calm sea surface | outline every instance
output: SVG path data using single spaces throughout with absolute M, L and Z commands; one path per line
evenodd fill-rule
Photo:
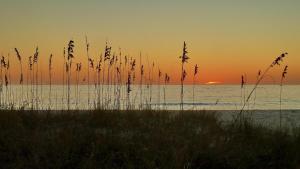
M 99 87 L 83 85 L 77 86 L 74 85 L 70 87 L 70 94 L 69 109 L 79 109 L 83 110 L 99 108 L 110 109 L 155 109 L 180 110 L 180 93 L 181 89 L 179 85 L 154 85 L 150 86 L 144 85 L 143 86 L 135 85 L 131 86 L 131 91 L 128 96 L 126 86 L 114 86 L 104 85 Z M 197 85 L 199 86 L 186 85 L 184 88 L 184 110 L 213 110 L 217 112 L 224 121 L 226 121 L 237 115 L 249 93 L 253 89 L 253 85 L 248 85 L 243 89 L 238 85 Z M 50 110 L 68 110 L 68 105 L 67 92 L 68 90 L 66 86 L 58 85 L 52 85 L 51 90 L 49 85 L 31 86 L 25 86 L 13 85 L 6 87 L 4 86 L 2 92 L 0 92 L 0 105 L 2 109 L 7 109 L 11 108 L 16 109 L 22 108 L 27 109 Z M 254 93 L 245 107 L 245 115 L 252 115 L 250 117 L 261 124 L 271 126 L 278 126 L 280 117 L 280 85 L 260 85 Z M 282 87 L 281 104 L 281 110 L 282 124 L 289 126 L 300 126 L 300 85 L 286 85 Z
M 97 104 L 103 106 L 107 109 L 112 109 L 116 108 L 125 109 L 129 106 L 133 109 L 147 108 L 156 109 L 163 109 L 176 110 L 180 109 L 180 85 L 154 85 L 150 86 L 144 85 L 142 87 L 138 85 L 132 85 L 130 94 L 127 95 L 126 86 L 112 86 L 104 85 L 97 88 L 93 85 L 90 85 L 88 94 L 88 85 L 80 85 L 79 87 L 71 86 L 70 91 L 70 109 L 93 109 Z M 245 98 L 247 97 L 253 86 L 249 85 L 243 89 L 238 85 L 198 85 L 193 87 L 191 84 L 184 86 L 184 109 L 189 110 L 193 109 L 198 110 L 240 110 Z M 67 87 L 59 85 L 52 85 L 51 94 L 49 85 L 32 86 L 23 85 L 23 89 L 18 85 L 13 85 L 7 88 L 4 86 L 1 95 L 1 106 L 4 107 L 10 105 L 16 108 L 23 106 L 27 109 L 33 108 L 38 109 L 67 109 Z M 260 85 L 253 94 L 250 100 L 246 105 L 245 110 L 280 110 L 280 85 Z M 281 106 L 282 110 L 300 110 L 300 85 L 285 85 L 282 89 L 282 101 Z M 88 105 L 88 97 L 91 98 Z

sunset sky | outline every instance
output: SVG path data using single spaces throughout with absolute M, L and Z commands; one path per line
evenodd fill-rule
M 95 58 L 102 54 L 107 40 L 115 52 L 119 53 L 120 47 L 123 54 L 139 58 L 139 53 L 142 53 L 143 65 L 153 61 L 160 67 L 162 71 L 170 74 L 172 83 L 177 83 L 180 79 L 180 61 L 179 57 L 182 53 L 183 42 L 186 40 L 190 59 L 186 66 L 189 74 L 187 83 L 192 81 L 191 72 L 195 64 L 199 64 L 199 71 L 198 82 L 202 84 L 210 82 L 219 82 L 223 84 L 232 84 L 239 83 L 242 74 L 246 74 L 249 83 L 254 82 L 258 70 L 266 68 L 279 55 L 283 52 L 289 52 L 288 56 L 282 65 L 273 69 L 264 81 L 266 83 L 279 83 L 281 72 L 286 63 L 289 67 L 286 83 L 291 84 L 300 84 L 300 0 L 180 0 L 63 0 L 0 0 L 0 54 L 6 56 L 10 53 L 11 65 L 16 67 L 12 73 L 17 79 L 19 70 L 19 66 L 15 56 L 14 47 L 18 48 L 26 64 L 28 56 L 33 55 L 36 45 L 40 50 L 43 70 L 46 75 L 49 55 L 53 53 L 55 82 L 60 83 L 58 75 L 62 68 L 62 52 L 71 38 L 75 41 L 75 62 L 81 62 L 86 63 L 85 34 L 89 38 L 91 56 Z

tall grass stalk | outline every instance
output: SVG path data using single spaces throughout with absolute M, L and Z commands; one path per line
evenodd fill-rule
M 142 87 L 143 83 L 142 85 L 143 81 L 144 70 L 144 66 L 142 64 L 142 57 L 140 52 L 140 107 L 139 105 L 141 111 L 143 108 L 143 85 Z
M 149 108 L 152 109 L 152 89 L 153 81 L 154 67 L 155 66 L 154 62 L 152 63 L 151 72 L 150 87 L 150 101 L 149 105 L 150 103 Z
M 29 60 L 28 66 L 29 72 L 30 82 L 31 90 L 30 88 L 31 103 L 31 110 L 35 109 L 34 108 L 34 102 L 33 98 L 34 100 L 33 89 L 34 80 L 33 73 L 33 58 L 34 57 L 30 56 L 29 57 L 28 61 Z
M 245 76 L 243 74 L 241 77 L 241 104 L 242 106 L 245 101 L 245 82 L 246 84 L 245 80 Z
M 97 102 L 97 109 L 100 109 L 102 107 L 100 91 L 100 80 L 101 76 L 100 78 L 101 71 L 102 57 L 102 53 L 99 58 L 99 61 L 96 67 L 97 75 L 97 83 L 96 88 L 97 98 L 96 96 Z
M 62 103 L 64 103 L 65 99 L 64 101 L 65 95 L 65 80 L 66 66 L 66 58 L 65 54 L 66 56 L 66 50 L 64 46 L 63 53 L 63 60 L 62 69 L 63 67 L 62 72 Z
M 158 110 L 160 110 L 160 106 L 161 102 L 160 104 L 161 100 L 160 102 L 161 92 L 161 87 L 160 89 L 161 85 L 160 83 L 162 82 L 160 82 L 161 80 L 162 73 L 160 69 L 158 67 L 158 86 L 157 84 L 158 90 Z
M 167 85 L 170 81 L 170 77 L 166 72 L 165 76 L 164 85 L 163 93 L 164 91 L 164 109 L 166 109 L 166 87 Z
M 108 98 L 109 94 L 109 72 L 110 62 L 109 62 L 111 58 L 111 47 L 108 46 L 108 42 L 106 42 L 105 50 L 104 54 L 103 71 L 103 85 L 105 82 L 105 61 L 108 61 L 107 66 L 108 67 L 107 70 L 108 68 L 107 73 L 108 75 L 106 85 L 106 99 L 104 100 L 105 108 L 108 108 L 109 98 L 108 100 L 109 96 Z
M 257 91 L 255 90 L 254 96 L 253 107 L 255 108 L 256 103 Z M 261 75 L 261 70 L 259 70 L 256 77 L 256 80 L 258 80 Z
M 13 101 L 11 97 L 12 97 L 12 90 L 11 79 L 10 64 L 10 55 L 8 52 L 7 67 L 8 75 L 8 79 L 9 93 L 8 98 L 10 106 L 11 107 L 13 105 Z
M 0 70 L 0 79 L 1 77 L 0 82 L 0 103 L 2 109 L 3 107 L 3 103 L 4 105 L 3 101 L 4 103 L 3 90 L 3 68 L 5 65 L 5 60 L 3 55 L 1 58 L 1 62 L 0 67 L 1 65 Z
M 283 81 L 286 76 L 288 68 L 288 66 L 286 65 L 283 70 L 280 83 L 280 128 L 281 130 L 282 122 L 282 95 Z
M 121 104 L 122 90 L 122 84 L 123 86 L 122 79 L 123 71 L 122 66 L 123 62 L 122 64 L 122 55 L 121 48 L 119 48 L 119 66 L 117 71 L 118 75 L 118 84 L 119 82 L 118 89 L 118 96 L 117 94 L 118 100 L 118 110 L 122 109 L 121 108 Z
M 127 83 L 126 82 L 127 88 L 127 99 L 126 97 L 127 103 L 127 108 L 125 109 L 129 110 L 130 108 L 130 99 L 131 85 L 131 74 L 132 73 L 128 72 Z
M 67 61 L 67 65 L 66 69 L 67 67 L 68 79 L 68 89 L 67 100 L 68 110 L 70 110 L 70 93 L 71 91 L 70 92 L 71 78 L 71 74 L 72 70 L 71 72 L 72 68 L 71 70 L 72 64 L 72 60 L 74 57 L 73 52 L 74 54 L 74 41 L 72 40 L 70 40 L 68 44 L 68 52 Z
M 9 106 L 8 91 L 8 81 L 7 74 L 7 70 L 6 68 L 5 75 L 5 84 L 6 92 L 5 93 L 6 97 L 5 95 L 6 99 L 6 106 L 9 110 L 10 107 Z
M 76 107 L 78 110 L 79 97 L 80 99 L 79 92 L 79 82 L 81 67 L 81 63 L 77 63 L 76 66 L 76 93 L 75 91 L 76 97 Z
M 1 65 L 0 70 L 0 79 L 1 77 L 0 82 L 0 103 L 1 109 L 5 108 L 3 106 L 4 95 L 3 97 L 3 72 L 2 74 L 3 70 L 3 65 L 2 58 L 4 58 L 4 56 L 1 57 L 1 62 L 0 67 Z
M 43 105 L 43 95 L 44 97 L 43 92 L 43 71 L 41 68 L 40 73 L 40 80 L 39 87 L 40 85 L 40 90 L 39 97 L 40 95 L 39 101 L 40 105 Z M 40 107 L 40 109 L 43 109 L 43 107 Z
M 27 67 L 26 80 L 26 101 L 29 102 L 29 82 L 30 72 L 30 68 L 31 56 L 29 56 L 28 61 Z
M 49 69 L 48 67 L 49 71 L 49 109 L 51 109 L 51 104 L 52 106 L 51 102 L 51 99 L 52 95 L 51 97 L 52 87 L 52 59 L 53 55 L 51 54 L 49 58 Z
M 35 108 L 37 111 L 38 107 L 38 59 L 39 53 L 38 48 L 37 46 L 36 51 L 33 58 L 33 74 L 35 73 L 36 74 L 32 76 L 35 77 L 35 87 L 34 85 L 35 89 L 35 103 L 36 107 Z M 35 68 L 34 64 L 35 66 L 36 64 L 36 71 L 34 71 L 34 66 Z
M 185 70 L 184 69 L 184 64 L 188 62 L 186 61 L 190 58 L 187 55 L 188 51 L 187 53 L 187 46 L 185 41 L 184 43 L 183 48 L 183 52 L 181 57 L 180 55 L 181 63 L 181 92 L 180 96 L 181 100 L 180 107 L 181 111 L 183 111 L 183 103 L 184 91 L 183 87 L 185 86 L 183 85 L 186 75 L 187 75 Z
M 148 109 L 151 109 L 151 98 L 152 100 L 151 95 L 151 91 L 152 93 L 151 88 L 151 82 L 152 84 L 151 79 L 151 72 L 152 66 L 150 64 L 148 56 L 147 57 L 148 71 L 148 82 L 147 86 L 148 92 L 148 101 L 145 101 L 148 103 L 146 104 Z
M 196 76 L 198 73 L 198 67 L 197 63 L 194 67 L 193 83 L 193 110 L 195 106 L 195 80 Z
M 85 38 L 86 46 L 87 60 L 87 65 L 88 63 L 87 67 L 88 77 L 87 75 L 88 87 L 88 110 L 90 107 L 90 78 L 89 80 L 90 76 L 90 70 L 89 63 L 90 59 L 89 52 L 89 44 L 87 39 L 87 35 Z
M 262 74 L 256 82 L 253 88 L 248 95 L 248 96 L 245 102 L 244 102 L 242 107 L 239 113 L 240 116 L 243 112 L 246 105 L 249 101 L 253 93 L 257 88 L 260 83 L 266 75 L 269 70 L 275 66 L 279 66 L 282 61 L 283 63 L 283 58 L 287 56 L 286 55 L 289 53 L 282 53 L 280 56 L 276 57 L 274 61 L 264 70 Z
M 126 96 L 125 103 L 124 105 L 123 103 L 123 108 L 126 109 L 127 109 L 127 93 L 128 89 L 127 85 L 128 79 L 128 71 L 129 73 L 128 68 L 128 58 L 126 54 L 124 57 L 124 63 L 125 65 L 123 67 L 124 77 L 125 75 L 124 84 L 124 91 L 123 89 L 124 93 L 123 92 L 124 99 Z
M 6 108 L 6 100 L 5 95 L 3 91 L 3 68 L 5 72 L 4 73 L 5 77 L 6 76 L 5 71 L 6 73 L 6 63 L 5 58 L 6 57 L 2 56 L 1 61 L 1 97 L 4 99 L 1 99 L 2 103 L 2 107 L 5 108 Z
M 23 100 L 23 75 L 22 62 L 22 58 L 17 48 L 15 48 L 15 50 L 17 57 L 19 61 L 20 67 L 20 82 L 19 80 L 21 87 L 21 99 L 20 97 L 21 101 L 22 104 Z

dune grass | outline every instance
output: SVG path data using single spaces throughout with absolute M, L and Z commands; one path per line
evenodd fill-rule
M 110 111 L 93 111 L 0 111 L 0 160 L 1 168 L 106 168 L 173 168 L 203 168 L 230 169 L 240 168 L 244 169 L 293 168 L 299 167 L 300 155 L 300 129 L 285 129 L 278 130 L 255 125 L 249 121 L 243 122 L 241 126 L 232 122 L 226 123 L 222 122 L 216 113 L 201 111 L 186 111 L 182 113 L 174 111 L 153 111 L 148 110 L 138 111 Z

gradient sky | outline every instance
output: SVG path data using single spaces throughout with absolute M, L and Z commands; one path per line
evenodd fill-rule
M 16 46 L 20 51 L 22 56 L 27 57 L 33 54 L 35 47 L 39 46 L 43 64 L 46 72 L 48 58 L 51 52 L 54 56 L 54 74 L 58 74 L 61 70 L 62 52 L 63 48 L 71 38 L 75 41 L 75 62 L 85 62 L 85 35 L 87 35 L 91 46 L 91 55 L 96 58 L 103 51 L 106 39 L 117 53 L 120 46 L 124 54 L 135 56 L 141 51 L 143 55 L 143 63 L 147 65 L 147 59 L 158 63 L 162 70 L 169 73 L 173 83 L 179 82 L 180 68 L 179 56 L 182 50 L 183 41 L 187 41 L 190 60 L 187 66 L 189 72 L 195 64 L 199 64 L 199 83 L 205 83 L 211 81 L 215 81 L 227 84 L 239 83 L 242 74 L 247 74 L 249 82 L 253 82 L 259 69 L 265 69 L 273 60 L 277 56 L 285 51 L 289 53 L 284 64 L 288 64 L 289 68 L 286 83 L 293 84 L 300 84 L 300 0 L 294 0 L 172 0 L 57 0 L 0 0 L 0 53 L 6 56 L 9 52 L 14 66 L 18 64 L 13 50 Z M 271 71 L 265 82 L 279 83 L 283 65 Z M 12 73 L 17 75 L 18 68 Z M 191 81 L 192 77 L 190 75 L 187 81 Z

